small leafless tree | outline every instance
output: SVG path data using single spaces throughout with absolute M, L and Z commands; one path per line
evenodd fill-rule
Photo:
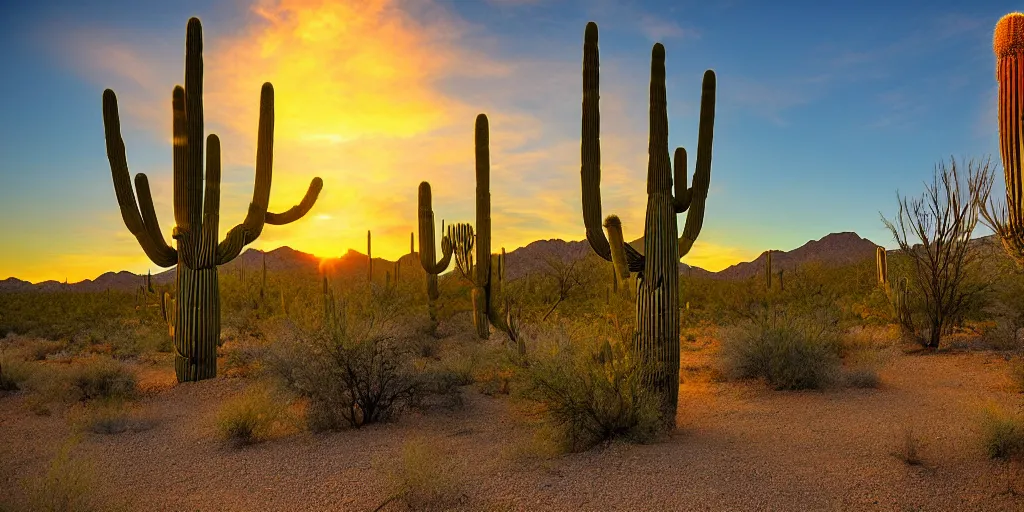
M 984 285 L 970 278 L 979 260 L 979 251 L 969 242 L 979 219 L 980 203 L 986 183 L 991 181 L 990 160 L 967 162 L 966 190 L 963 182 L 965 178 L 957 167 L 955 159 L 951 158 L 949 168 L 943 161 L 937 165 L 932 183 L 926 185 L 924 194 L 918 198 L 901 197 L 898 191 L 899 213 L 892 222 L 882 216 L 882 220 L 897 242 L 902 256 L 909 264 L 908 276 L 911 290 L 920 306 L 915 316 L 923 316 L 914 330 L 919 342 L 927 348 L 937 349 L 941 337 L 964 312 L 970 304 L 983 290 Z
M 581 270 L 578 265 L 582 260 L 582 255 L 574 252 L 565 258 L 552 254 L 544 257 L 545 267 L 543 274 L 553 279 L 557 286 L 557 298 L 555 302 L 543 317 L 542 322 L 555 310 L 560 303 L 569 298 L 570 292 L 578 286 L 582 285 L 583 279 Z

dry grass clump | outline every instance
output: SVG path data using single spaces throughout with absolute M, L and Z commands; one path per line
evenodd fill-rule
M 27 479 L 24 483 L 27 496 L 27 510 L 46 512 L 87 512 L 108 510 L 96 497 L 94 489 L 98 482 L 94 464 L 87 460 L 71 457 L 71 451 L 78 439 L 73 438 L 62 445 L 45 474 Z
M 782 308 L 771 308 L 760 311 L 739 326 L 721 330 L 721 349 L 719 355 L 723 373 L 732 378 L 763 378 L 777 390 L 822 389 L 837 383 L 840 376 L 842 346 L 840 333 L 835 322 L 825 315 L 794 315 Z
M 221 436 L 226 440 L 233 442 L 238 446 L 249 445 L 269 439 L 275 431 L 287 421 L 289 403 L 282 394 L 265 385 L 256 385 L 246 390 L 243 394 L 224 403 L 217 416 L 217 428 Z
M 155 423 L 154 419 L 144 416 L 121 400 L 107 400 L 92 403 L 78 404 L 71 411 L 68 418 L 73 430 L 77 432 L 88 432 L 96 434 L 109 435 L 127 432 L 138 432 L 150 429 Z
M 912 427 L 907 426 L 903 431 L 899 439 L 897 449 L 891 454 L 895 457 L 912 466 L 922 465 L 923 461 L 921 451 L 923 447 L 923 442 L 915 433 Z
M 989 458 L 996 459 L 1007 459 L 1019 456 L 1024 452 L 1024 419 L 1017 415 L 1011 415 L 996 407 L 990 407 L 983 413 L 982 426 L 983 433 L 982 444 Z
M 463 469 L 452 455 L 439 447 L 438 443 L 423 437 L 414 437 L 404 442 L 396 467 L 390 468 L 388 476 L 393 492 L 378 509 L 387 503 L 396 499 L 400 499 L 413 510 L 447 510 L 460 504 L 465 498 Z
M 79 401 L 85 401 L 97 399 L 128 399 L 135 396 L 137 380 L 134 373 L 123 363 L 108 357 L 92 357 L 79 361 L 71 367 L 68 377 L 68 398 Z

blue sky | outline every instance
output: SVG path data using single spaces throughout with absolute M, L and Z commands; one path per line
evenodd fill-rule
M 170 231 L 170 90 L 182 80 L 186 19 L 197 15 L 204 23 L 207 129 L 221 135 L 225 157 L 222 233 L 243 218 L 252 184 L 256 110 L 262 81 L 274 82 L 278 107 L 272 209 L 281 210 L 296 202 L 313 175 L 325 179 L 324 193 L 309 217 L 287 227 L 268 226 L 253 248 L 290 246 L 325 257 L 365 248 L 365 230 L 374 230 L 374 254 L 391 259 L 407 251 L 408 232 L 415 230 L 415 186 L 424 179 L 433 183 L 435 216 L 452 221 L 473 220 L 473 119 L 480 111 L 490 115 L 494 246 L 511 249 L 540 238 L 583 239 L 579 170 L 582 35 L 587 20 L 600 25 L 604 212 L 621 215 L 627 239 L 642 235 L 645 195 L 648 84 L 651 44 L 665 44 L 671 147 L 695 148 L 701 73 L 711 67 L 719 76 L 712 179 L 703 232 L 686 262 L 716 270 L 772 249 L 788 250 L 832 232 L 850 231 L 892 248 L 894 244 L 878 217 L 896 212 L 896 191 L 918 195 L 940 159 L 990 156 L 999 165 L 992 31 L 999 17 L 1020 7 L 1010 2 L 648 2 L 617 0 L 441 0 L 341 2 L 270 0 L 211 2 L 14 2 L 1 5 L 3 68 L 11 72 L 0 84 L 0 236 L 0 278 L 79 280 L 110 270 L 156 271 L 121 222 L 104 152 L 101 93 L 108 86 L 118 93 L 130 168 L 150 176 L 162 226 Z

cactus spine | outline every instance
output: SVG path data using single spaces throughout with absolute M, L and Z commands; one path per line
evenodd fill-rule
M 601 230 L 599 74 L 598 31 L 596 23 L 591 22 L 586 26 L 584 47 L 581 163 L 582 203 L 587 238 L 595 253 L 614 264 L 621 273 L 637 272 L 637 328 L 632 349 L 645 364 L 644 384 L 661 397 L 662 413 L 667 426 L 674 426 L 678 397 L 679 373 L 679 259 L 689 251 L 701 229 L 710 176 L 716 78 L 713 70 L 706 71 L 703 78 L 696 166 L 692 188 L 686 186 L 686 151 L 682 148 L 676 149 L 674 170 L 670 162 L 668 150 L 668 125 L 665 88 L 664 47 L 660 44 L 653 45 L 651 66 L 649 163 L 647 186 L 648 197 L 644 236 L 645 255 L 621 242 L 621 223 L 610 217 L 608 223 L 609 239 Z M 677 238 L 676 214 L 689 210 L 682 236 Z
M 303 200 L 288 211 L 279 214 L 267 212 L 272 176 L 274 104 L 272 84 L 264 83 L 261 93 L 255 183 L 252 201 L 244 221 L 229 231 L 224 240 L 218 243 L 221 169 L 219 138 L 211 133 L 206 141 L 206 170 L 204 194 L 204 167 L 202 80 L 202 28 L 198 18 L 191 18 L 187 24 L 186 46 L 185 87 L 176 86 L 173 91 L 173 185 L 175 225 L 172 236 L 176 243 L 176 249 L 165 243 L 155 212 L 147 177 L 143 174 L 136 175 L 133 191 L 122 138 L 115 92 L 107 88 L 103 94 L 103 113 L 107 153 L 118 203 L 126 226 L 152 261 L 162 267 L 177 266 L 177 292 L 174 334 L 175 371 L 179 383 L 216 377 L 216 348 L 220 332 L 220 320 L 217 266 L 227 263 L 236 258 L 245 245 L 257 239 L 265 224 L 282 225 L 298 220 L 313 206 L 322 187 L 322 179 L 314 178 Z
M 996 75 L 998 86 L 998 117 L 1001 157 L 1003 165 L 1006 190 L 1006 206 L 1005 217 L 987 219 L 1000 239 L 1006 251 L 1020 266 L 1024 266 L 1024 175 L 1022 171 L 1022 156 L 1024 140 L 1022 121 L 1024 114 L 1024 14 L 1016 12 L 1003 16 L 998 22 L 994 30 L 993 47 L 997 60 Z
M 428 304 L 428 311 L 431 323 L 431 333 L 436 332 L 437 324 L 437 311 L 436 302 L 439 297 L 438 282 L 438 275 L 446 270 L 450 264 L 453 251 L 451 240 L 447 235 L 442 238 L 442 258 L 436 262 L 434 231 L 434 215 L 432 209 L 432 197 L 429 183 L 424 181 L 419 185 L 418 194 L 418 218 L 420 263 L 426 273 Z

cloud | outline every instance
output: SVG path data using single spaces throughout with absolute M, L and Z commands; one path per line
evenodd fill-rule
M 425 180 L 432 184 L 435 217 L 450 222 L 475 220 L 474 119 L 479 112 L 488 113 L 490 128 L 491 188 L 494 246 L 511 250 L 541 238 L 584 239 L 580 199 L 580 64 L 582 40 L 564 54 L 495 58 L 482 54 L 494 41 L 445 8 L 428 1 L 377 0 L 345 3 L 322 0 L 258 0 L 238 27 L 204 26 L 204 104 L 207 131 L 220 134 L 225 164 L 222 192 L 221 233 L 242 220 L 251 197 L 260 85 L 269 80 L 275 87 L 274 178 L 270 209 L 281 212 L 299 200 L 313 175 L 322 177 L 326 185 L 309 216 L 289 226 L 268 226 L 252 247 L 267 248 L 287 245 L 322 256 L 343 255 L 348 249 L 365 250 L 366 230 L 373 231 L 375 255 L 391 259 L 408 252 L 408 233 L 416 230 L 417 185 Z M 143 136 L 169 142 L 170 114 L 167 101 L 172 85 L 182 81 L 182 36 L 157 46 L 101 28 L 78 31 L 73 38 L 84 75 L 118 91 L 130 166 L 133 143 Z M 647 79 L 630 71 L 632 64 L 606 57 L 602 62 L 602 187 L 604 213 L 619 213 L 628 231 L 640 236 L 643 230 L 647 155 Z M 158 215 L 166 232 L 172 227 L 170 158 L 164 168 L 132 168 L 149 172 Z M 110 253 L 141 254 L 134 239 L 118 236 Z M 671 37 L 682 35 L 677 26 L 650 24 L 649 28 Z

